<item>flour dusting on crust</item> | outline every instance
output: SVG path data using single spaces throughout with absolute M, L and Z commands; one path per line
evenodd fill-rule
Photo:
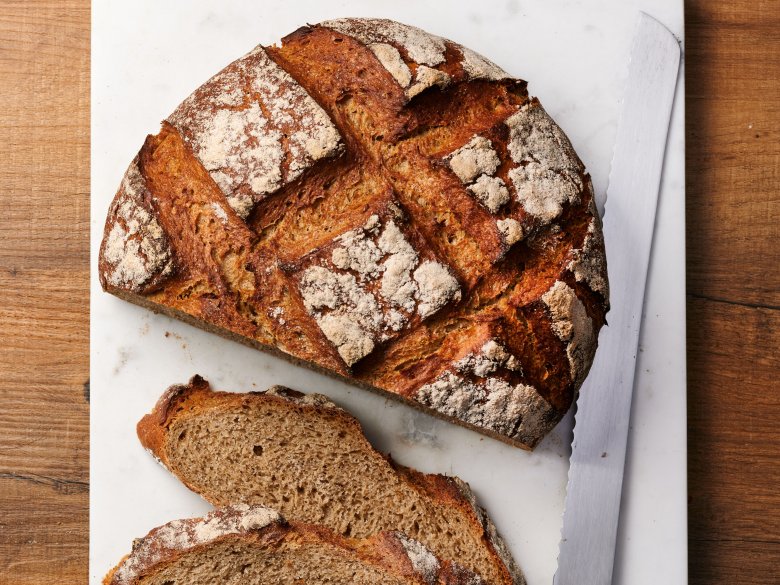
M 596 211 L 589 224 L 587 232 L 582 248 L 572 250 L 570 254 L 571 259 L 566 268 L 571 271 L 578 282 L 585 282 L 590 289 L 601 294 L 605 300 L 609 298 L 609 286 L 607 272 L 606 259 L 604 253 L 604 242 L 600 219 Z
M 415 572 L 429 585 L 434 585 L 437 581 L 440 568 L 440 563 L 434 554 L 420 542 L 410 538 L 403 533 L 399 532 L 395 532 L 394 534 L 402 546 Z
M 421 65 L 434 66 L 444 62 L 446 48 L 444 39 L 412 26 L 385 19 L 371 19 L 346 18 L 321 22 L 322 26 L 352 37 L 367 45 L 378 43 L 388 43 L 403 48 L 409 59 Z
M 231 534 L 239 534 L 261 529 L 271 524 L 284 522 L 281 516 L 273 509 L 261 506 L 251 506 L 247 504 L 238 504 L 213 511 L 204 517 L 173 521 L 153 530 L 145 537 L 134 542 L 132 552 L 119 566 L 113 577 L 112 583 L 119 585 L 129 584 L 173 552 L 182 551 L 211 542 Z
M 460 287 L 457 281 L 446 266 L 436 261 L 424 261 L 415 271 L 413 277 L 419 288 L 416 298 L 418 302 L 418 313 L 423 318 L 430 316 L 446 305 L 451 299 L 460 300 Z
M 522 224 L 516 220 L 511 218 L 497 220 L 497 227 L 505 243 L 510 246 L 520 240 L 524 237 L 524 230 Z
M 484 344 L 478 353 L 471 353 L 460 360 L 454 363 L 454 367 L 457 371 L 468 374 L 470 373 L 480 377 L 486 377 L 502 368 L 519 372 L 523 371 L 516 357 L 510 354 L 503 345 L 499 343 L 495 340 L 491 339 Z
M 581 177 L 584 169 L 575 154 L 567 137 L 537 102 L 533 101 L 522 107 L 505 121 L 510 131 L 508 147 L 511 157 L 517 166 L 509 171 L 508 176 L 515 190 L 516 196 L 525 211 L 536 218 L 543 225 L 551 223 L 562 213 L 564 205 L 577 203 L 584 187 Z
M 491 141 L 484 137 L 475 134 L 470 141 L 450 154 L 445 159 L 452 170 L 464 184 L 469 184 L 481 175 L 491 176 L 500 164 L 500 160 L 492 145 Z
M 477 574 L 470 571 L 450 561 L 449 566 L 449 570 L 450 574 L 455 581 L 453 582 L 463 585 L 485 585 L 485 581 Z M 513 581 L 514 585 L 525 585 L 525 581 Z
M 481 427 L 505 436 L 531 443 L 548 431 L 554 423 L 556 413 L 531 385 L 519 384 L 513 385 L 500 378 L 490 377 L 480 382 L 474 382 L 451 371 L 438 375 L 435 381 L 420 388 L 416 396 L 419 402 L 441 413 L 458 419 L 475 426 Z
M 496 215 L 510 202 L 511 196 L 506 184 L 502 178 L 494 175 L 501 163 L 498 153 L 494 150 L 490 140 L 480 135 L 474 135 L 466 144 L 449 154 L 444 159 L 452 170 L 466 187 L 467 191 L 491 214 Z M 511 246 L 525 237 L 524 226 L 514 218 L 496 219 L 496 229 L 504 244 Z
M 558 338 L 565 342 L 572 380 L 579 385 L 584 379 L 595 354 L 596 346 L 596 337 L 592 321 L 588 315 L 585 307 L 571 287 L 562 281 L 556 281 L 552 287 L 541 297 L 552 317 L 552 328 Z
M 307 310 L 312 314 L 328 340 L 335 345 L 344 362 L 350 366 L 373 351 L 379 332 L 384 324 L 384 316 L 374 296 L 360 287 L 354 275 L 337 273 L 321 266 L 312 266 L 305 271 L 300 283 L 300 287 Z
M 427 406 L 444 414 L 509 437 L 530 441 L 544 434 L 554 423 L 556 414 L 552 407 L 542 398 L 532 386 L 521 383 L 511 383 L 506 380 L 513 373 L 522 375 L 522 369 L 517 358 L 511 355 L 502 344 L 495 340 L 489 340 L 476 352 L 471 353 L 452 364 L 451 368 L 444 371 L 432 382 L 423 386 L 417 391 L 416 400 Z
M 137 157 L 127 169 L 118 194 L 109 211 L 109 218 L 113 218 L 113 224 L 104 244 L 103 258 L 108 266 L 104 276 L 110 285 L 136 292 L 141 292 L 155 276 L 167 276 L 173 271 L 173 260 L 169 242 L 149 203 L 149 193 L 144 179 L 140 172 Z
M 403 60 L 398 49 L 387 43 L 374 43 L 369 45 L 369 48 L 398 83 L 402 87 L 407 88 L 411 82 L 412 74 L 409 68 Z
M 349 367 L 372 352 L 376 345 L 393 337 L 415 319 L 415 314 L 423 319 L 435 313 L 451 301 L 460 299 L 460 286 L 448 268 L 433 258 L 421 258 L 393 217 L 383 218 L 373 214 L 364 225 L 334 238 L 327 255 L 313 253 L 314 263 L 303 271 L 299 284 L 305 307 Z
M 493 214 L 498 212 L 500 208 L 510 201 L 510 197 L 509 192 L 503 180 L 499 177 L 495 177 L 482 174 L 470 185 L 466 188 L 476 197 L 476 199 Z
M 466 47 L 458 45 L 458 49 L 461 51 L 463 59 L 461 64 L 469 79 L 485 79 L 495 81 L 506 79 L 511 79 L 510 75 L 491 61 L 481 55 Z
M 445 72 L 423 65 L 418 66 L 414 75 L 414 83 L 412 84 L 412 72 L 404 61 L 398 49 L 388 43 L 373 43 L 368 46 L 383 66 L 405 91 L 406 96 L 410 99 L 430 87 L 435 86 L 442 88 L 446 87 L 451 81 L 450 76 Z
M 321 22 L 322 26 L 352 37 L 364 44 L 374 53 L 382 64 L 405 91 L 406 96 L 410 99 L 434 85 L 444 89 L 451 81 L 450 75 L 437 68 L 445 64 L 447 43 L 461 52 L 461 64 L 466 80 L 479 79 L 496 80 L 511 79 L 510 75 L 489 60 L 467 48 L 412 26 L 385 19 L 372 19 L 347 18 Z M 417 66 L 413 75 L 405 59 Z
M 329 116 L 293 78 L 272 61 L 262 47 L 258 47 L 244 57 L 234 62 L 199 88 L 178 107 L 168 120 L 178 130 L 225 195 L 230 205 L 242 218 L 246 218 L 256 202 L 295 179 L 317 160 L 337 155 L 344 148 L 341 138 Z

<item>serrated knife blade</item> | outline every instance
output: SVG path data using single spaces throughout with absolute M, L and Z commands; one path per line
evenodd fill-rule
M 680 62 L 680 45 L 675 36 L 659 22 L 645 13 L 640 13 L 630 55 L 629 70 L 610 172 L 604 220 L 604 232 L 611 289 L 608 324 L 600 333 L 599 348 L 589 375 L 578 397 L 568 483 L 555 585 L 610 585 L 612 577 L 639 332 L 666 143 Z

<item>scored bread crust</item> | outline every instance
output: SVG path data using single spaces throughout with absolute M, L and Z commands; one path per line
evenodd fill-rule
M 397 475 L 410 486 L 430 500 L 459 511 L 473 529 L 482 535 L 481 540 L 496 574 L 500 575 L 498 583 L 509 585 L 525 585 L 525 580 L 520 569 L 484 509 L 479 506 L 473 493 L 467 483 L 456 477 L 423 473 L 399 464 L 375 450 L 365 438 L 360 422 L 325 396 L 318 394 L 306 394 L 281 386 L 275 386 L 263 392 L 235 393 L 214 391 L 201 376 L 195 375 L 188 384 L 171 386 L 160 398 L 152 411 L 138 422 L 137 431 L 141 444 L 160 464 L 172 473 L 189 488 L 215 506 L 236 503 L 221 500 L 189 482 L 170 461 L 166 446 L 169 431 L 179 420 L 229 406 L 239 406 L 246 403 L 270 401 L 328 415 L 334 427 L 349 428 L 364 439 L 366 451 L 382 465 L 389 464 Z
M 383 532 L 365 539 L 347 539 L 319 526 L 288 522 L 274 510 L 261 506 L 239 504 L 216 509 L 204 517 L 175 520 L 152 530 L 144 537 L 134 541 L 132 550 L 104 578 L 103 585 L 130 585 L 143 582 L 188 554 L 192 554 L 226 540 L 232 539 L 273 551 L 288 545 L 328 548 L 340 556 L 356 560 L 377 570 L 413 585 L 481 585 L 482 581 L 478 576 L 455 563 L 438 559 L 420 543 L 397 532 Z
M 603 236 L 589 176 L 565 135 L 521 82 L 467 48 L 407 25 L 379 19 L 342 19 L 301 28 L 284 38 L 280 47 L 257 47 L 194 91 L 147 141 L 129 167 L 108 214 L 98 263 L 102 288 L 119 297 L 399 399 L 441 417 L 515 445 L 532 448 L 567 412 L 591 364 L 609 299 Z

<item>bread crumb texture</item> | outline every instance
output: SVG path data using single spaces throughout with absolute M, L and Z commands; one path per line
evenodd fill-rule
M 452 476 L 450 479 L 456 487 L 461 496 L 467 501 L 470 507 L 478 518 L 484 529 L 488 540 L 492 545 L 495 551 L 503 564 L 508 570 L 513 580 L 514 585 L 527 585 L 521 570 L 515 561 L 505 541 L 500 536 L 494 523 L 484 508 L 478 505 L 475 494 L 468 483 L 456 476 Z
M 521 585 L 525 582 L 511 559 L 501 556 L 504 544 L 464 483 L 442 475 L 424 475 L 394 463 L 373 448 L 356 419 L 321 395 L 300 393 L 277 386 L 265 392 L 229 393 L 212 391 L 200 380 L 193 380 L 188 387 L 179 385 L 174 393 L 164 394 L 154 410 L 139 423 L 140 438 L 153 446 L 173 474 L 208 501 L 217 506 L 238 502 L 271 506 L 290 522 L 324 526 L 343 536 L 361 539 L 384 532 L 405 534 L 392 538 L 389 544 L 420 573 L 429 577 L 439 571 L 428 550 L 438 557 L 445 572 L 447 561 L 454 561 L 497 585 Z M 463 367 L 491 371 L 490 360 L 518 368 L 507 354 L 489 342 L 484 360 L 481 355 L 464 361 Z M 173 396 L 178 402 L 171 409 Z
M 284 585 L 338 583 L 405 585 L 482 585 L 482 578 L 453 561 L 440 561 L 423 545 L 399 532 L 383 532 L 365 539 L 344 539 L 322 527 L 295 523 L 289 524 L 275 511 L 266 507 L 237 504 L 217 509 L 204 517 L 172 521 L 151 531 L 147 536 L 134 542 L 132 551 L 104 580 L 105 585 L 133 585 L 144 582 L 152 585 L 224 583 L 271 583 Z

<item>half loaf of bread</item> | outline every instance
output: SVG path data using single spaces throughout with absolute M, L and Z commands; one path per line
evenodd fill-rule
M 242 504 L 215 510 L 205 517 L 173 521 L 154 529 L 145 537 L 134 542 L 132 551 L 104 578 L 104 585 L 210 585 L 220 583 L 241 583 L 257 585 L 323 585 L 327 584 L 394 585 L 481 585 L 480 577 L 453 563 L 440 561 L 420 543 L 396 532 L 385 532 L 366 539 L 346 539 L 320 527 L 286 522 L 274 509 Z
M 466 47 L 407 25 L 381 19 L 341 19 L 300 28 L 273 47 L 258 46 L 203 84 L 170 115 L 159 134 L 149 137 L 129 167 L 108 212 L 98 265 L 103 289 L 122 298 L 251 345 L 278 353 L 374 390 L 381 391 L 510 443 L 532 448 L 567 412 L 591 365 L 608 302 L 604 243 L 589 176 L 564 133 L 520 81 Z
M 161 397 L 154 410 L 138 423 L 138 434 L 142 444 L 184 484 L 216 506 L 245 503 L 268 506 L 278 510 L 289 520 L 324 526 L 346 537 L 364 538 L 382 531 L 399 531 L 423 543 L 442 559 L 453 560 L 482 576 L 486 582 L 497 585 L 519 585 L 525 581 L 496 530 L 465 482 L 457 478 L 424 474 L 399 465 L 375 451 L 365 437 L 358 421 L 323 395 L 303 394 L 278 386 L 264 392 L 236 393 L 216 392 L 197 375 L 187 385 L 173 386 Z

